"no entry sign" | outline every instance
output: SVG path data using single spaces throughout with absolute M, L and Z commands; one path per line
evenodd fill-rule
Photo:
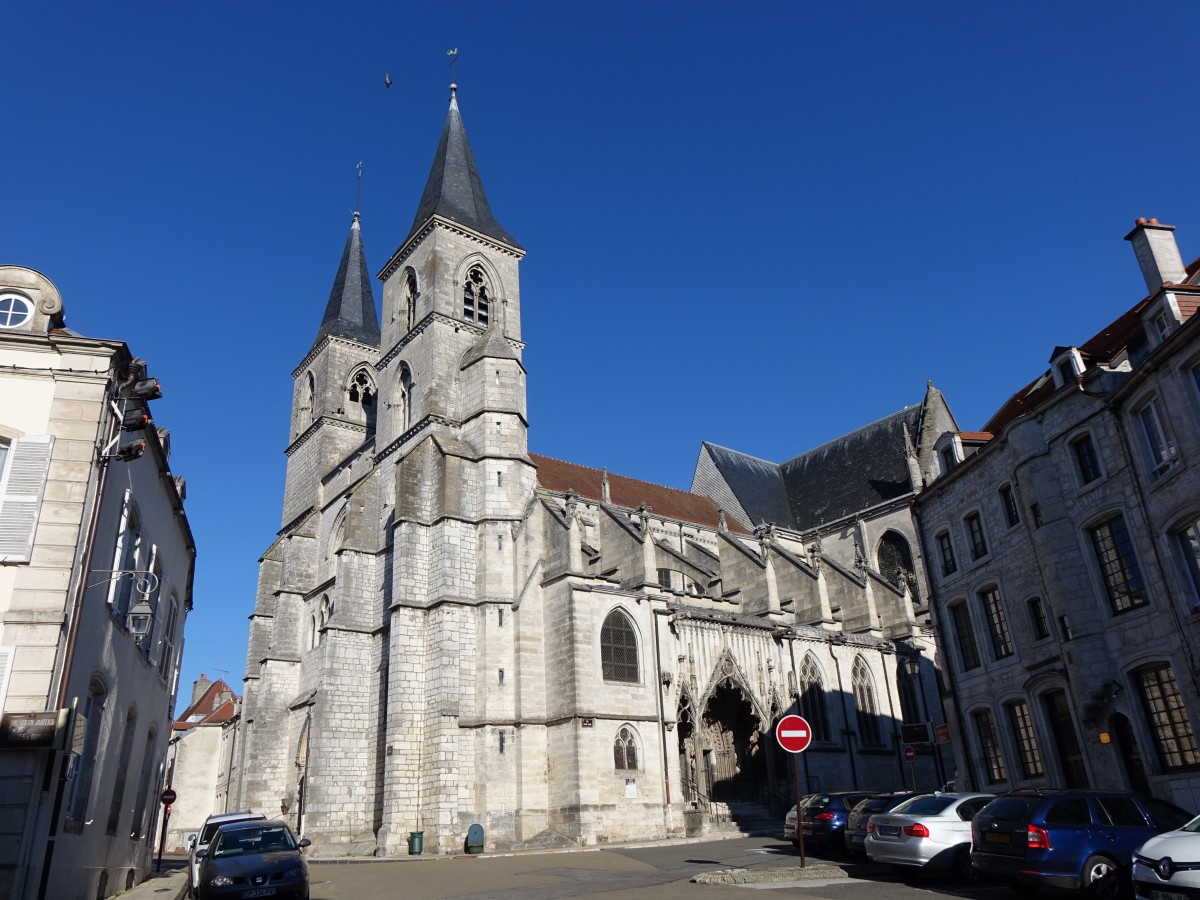
M 167 789 L 163 790 L 160 796 L 160 800 L 163 805 L 168 805 L 174 803 L 177 798 L 176 792 L 172 789 Z
M 906 746 L 903 751 L 905 760 L 911 763 L 915 761 L 916 757 L 916 749 L 912 746 Z
M 790 753 L 800 753 L 807 749 L 811 741 L 812 733 L 809 724 L 803 717 L 795 715 L 790 715 L 783 717 L 776 728 L 776 737 L 781 748 Z

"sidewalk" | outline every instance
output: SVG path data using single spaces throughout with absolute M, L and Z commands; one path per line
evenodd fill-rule
M 150 877 L 139 885 L 115 895 L 122 900 L 180 900 L 186 895 L 188 883 L 186 867 L 156 874 L 151 873 Z

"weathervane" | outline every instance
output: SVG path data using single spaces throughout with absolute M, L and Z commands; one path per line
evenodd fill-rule
M 457 48 L 447 50 L 447 54 L 450 58 L 451 78 L 452 83 L 456 84 L 457 81 L 456 76 L 456 70 L 455 66 L 459 52 Z
M 361 205 L 361 184 L 363 172 L 363 162 L 361 159 L 357 165 L 356 194 L 355 212 L 356 216 L 360 213 Z

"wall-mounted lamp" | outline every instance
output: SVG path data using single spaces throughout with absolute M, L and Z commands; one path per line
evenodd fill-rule
M 127 628 L 133 637 L 139 647 L 149 633 L 153 616 L 153 610 L 144 595 L 131 609 L 127 616 Z
M 905 674 L 914 678 L 920 675 L 921 671 L 921 661 L 919 655 L 911 655 L 904 659 L 902 664 Z

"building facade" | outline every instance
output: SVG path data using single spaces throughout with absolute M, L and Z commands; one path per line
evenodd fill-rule
M 1200 712 L 1197 649 L 1200 603 L 1200 322 L 1194 313 L 1200 298 L 1196 264 L 1184 268 L 1171 227 L 1141 219 L 1129 235 L 1149 293 L 1122 316 L 1081 345 L 1054 348 L 1049 369 L 1017 393 L 978 434 L 947 433 L 938 439 L 940 474 L 920 495 L 917 508 L 932 579 L 934 613 L 958 732 L 956 748 L 967 786 L 983 790 L 1059 786 L 1141 790 L 1200 811 L 1200 757 L 1194 733 Z
M 793 760 L 777 749 L 772 730 L 781 716 L 800 707 L 812 722 L 815 741 L 801 761 L 801 789 L 937 787 L 946 773 L 926 741 L 914 766 L 904 762 L 900 725 L 942 722 L 911 503 L 926 470 L 936 465 L 931 436 L 957 427 L 936 390 L 914 406 L 781 467 L 709 444 L 702 449 L 693 492 L 671 489 L 529 452 L 519 266 L 525 252 L 492 215 L 454 96 L 411 231 L 382 268 L 382 318 L 377 315 L 357 213 L 315 341 L 296 367 L 281 530 L 260 560 L 230 806 L 285 815 L 325 853 L 389 855 L 409 851 L 418 832 L 426 852 L 459 852 L 470 824 L 483 825 L 488 849 L 590 844 L 701 833 L 757 809 L 790 807 L 796 792 Z M 795 495 L 798 486 L 831 480 L 840 472 L 863 482 L 847 493 L 822 486 L 817 507 Z
M 0 898 L 93 898 L 114 893 L 142 879 L 150 858 L 186 612 L 190 607 L 195 549 L 183 509 L 183 484 L 169 472 L 169 435 L 150 421 L 150 400 L 157 395 L 156 383 L 122 342 L 84 337 L 65 327 L 62 297 L 46 276 L 25 267 L 0 266 L 0 511 L 0 825 Z

